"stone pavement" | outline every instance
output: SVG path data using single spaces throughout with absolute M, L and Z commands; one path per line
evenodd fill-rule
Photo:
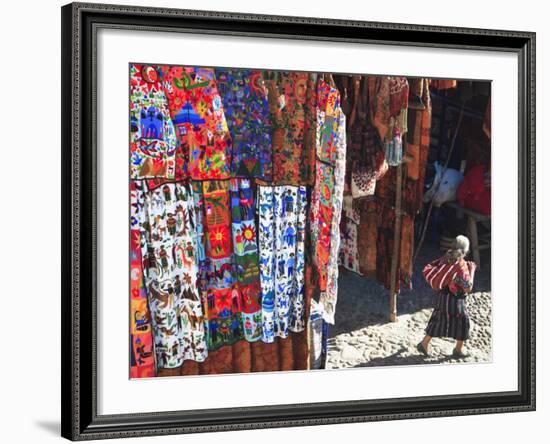
M 471 323 L 470 338 L 465 344 L 465 349 L 470 355 L 463 359 L 453 359 L 451 355 L 455 341 L 451 339 L 434 338 L 430 344 L 428 357 L 419 354 L 415 346 L 424 337 L 424 329 L 431 314 L 436 293 L 424 282 L 421 272 L 423 265 L 442 254 L 437 247 L 425 245 L 415 264 L 413 276 L 413 290 L 403 290 L 398 297 L 398 319 L 396 323 L 388 322 L 389 304 L 389 291 L 372 279 L 364 278 L 345 270 L 340 271 L 338 300 L 335 326 L 329 326 L 329 336 L 326 369 L 332 369 L 356 367 L 467 362 L 490 362 L 492 345 L 491 325 L 492 321 L 492 307 L 490 287 L 490 262 L 484 257 L 483 269 L 476 272 L 473 292 L 467 298 L 466 304 Z

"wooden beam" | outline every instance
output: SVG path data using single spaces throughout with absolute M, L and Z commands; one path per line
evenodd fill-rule
M 389 301 L 390 314 L 389 318 L 391 322 L 397 322 L 397 302 L 396 281 L 398 277 L 397 269 L 399 264 L 401 233 L 401 211 L 402 189 L 402 184 L 403 170 L 401 162 L 396 168 L 396 188 L 395 211 L 395 218 L 394 239 L 391 269 L 391 277 Z M 405 150 L 405 146 L 403 146 L 403 150 Z

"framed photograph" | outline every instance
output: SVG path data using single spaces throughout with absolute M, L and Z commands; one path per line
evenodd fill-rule
M 108 5 L 73 3 L 62 7 L 62 435 L 71 440 L 95 439 L 535 410 L 535 33 L 525 32 Z

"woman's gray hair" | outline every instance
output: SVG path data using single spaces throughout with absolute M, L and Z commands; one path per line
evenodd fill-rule
M 459 260 L 463 258 L 467 255 L 469 251 L 470 245 L 469 239 L 463 235 L 459 235 L 454 239 L 453 244 L 451 249 L 447 251 L 447 256 L 451 261 L 455 261 Z

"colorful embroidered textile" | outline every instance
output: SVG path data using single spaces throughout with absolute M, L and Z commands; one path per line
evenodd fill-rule
M 317 175 L 316 184 L 312 192 L 311 202 L 310 221 L 311 242 L 314 250 L 313 261 L 316 267 L 319 289 L 322 292 L 326 290 L 327 278 L 327 269 L 330 253 L 330 234 L 333 215 L 334 175 L 334 167 L 318 161 L 317 168 Z
M 177 368 L 187 359 L 202 361 L 207 357 L 202 307 L 196 285 L 197 275 L 196 248 L 193 230 L 195 226 L 192 191 L 188 185 L 177 183 L 168 183 L 151 190 L 147 190 L 145 184 L 136 182 L 142 238 L 141 249 L 145 283 L 151 311 L 158 368 Z
M 231 140 L 225 117 L 221 98 L 218 92 L 213 69 L 176 66 L 162 66 L 163 84 L 169 107 L 179 144 L 176 159 L 176 178 L 183 178 L 189 176 L 193 179 L 201 180 L 208 179 L 222 179 L 230 177 Z
M 233 246 L 239 291 L 241 292 L 242 310 L 242 317 L 245 339 L 251 342 L 261 339 L 261 325 L 262 317 L 261 312 L 259 263 L 256 228 L 254 196 L 250 180 L 246 179 L 231 179 L 230 186 Z
M 260 270 L 260 278 L 262 293 L 262 340 L 267 343 L 273 342 L 275 337 L 288 337 L 288 330 L 301 331 L 304 327 L 303 313 L 304 285 L 304 226 L 306 214 L 306 188 L 290 186 L 259 186 L 258 191 Z
M 176 138 L 173 125 L 168 112 L 168 103 L 164 93 L 157 69 L 149 65 L 130 64 L 130 142 L 131 156 L 130 163 L 132 179 L 160 177 L 173 179 L 175 172 L 175 162 Z
M 303 185 L 310 181 L 311 170 L 307 161 L 312 159 L 308 152 L 304 150 L 304 140 L 308 141 L 308 133 L 304 132 L 311 127 L 305 123 L 306 115 L 310 116 L 306 108 L 312 97 L 308 91 L 312 85 L 311 77 L 308 73 L 300 72 L 278 72 L 275 79 L 270 79 L 266 81 L 269 93 L 269 105 L 273 128 L 272 139 L 273 165 L 273 184 Z
M 365 198 L 374 195 L 376 183 L 385 173 L 388 167 L 385 157 L 385 153 L 377 131 L 371 122 L 371 102 L 374 100 L 376 77 L 354 76 L 337 76 L 336 80 L 340 83 L 340 88 L 346 93 L 346 98 L 341 102 L 345 104 L 346 118 L 347 144 L 346 178 L 345 182 L 347 189 L 352 195 L 354 199 Z M 370 84 L 374 85 L 369 89 Z
M 202 306 L 205 325 L 205 329 L 207 337 L 206 341 L 208 345 L 208 288 L 210 268 L 210 261 L 206 256 L 205 247 L 206 243 L 204 227 L 204 217 L 205 213 L 204 204 L 204 200 L 202 190 L 202 182 L 196 181 L 191 181 L 191 184 L 195 214 L 195 224 L 194 237 L 196 248 L 196 257 L 198 269 L 197 278 L 197 286 Z
M 305 186 L 301 186 L 297 189 L 296 244 L 294 286 L 293 293 L 290 298 L 289 330 L 295 332 L 301 332 L 305 327 L 305 315 L 304 311 L 305 293 L 305 231 L 307 208 L 307 190 Z
M 344 184 L 346 160 L 346 138 L 345 115 L 339 108 L 335 113 L 336 129 L 336 139 L 334 145 L 335 156 L 334 179 L 334 192 L 332 202 L 332 217 L 330 231 L 330 245 L 329 256 L 327 266 L 327 277 L 326 290 L 321 292 L 319 301 L 322 309 L 322 313 L 324 321 L 331 324 L 335 322 L 334 318 L 335 314 L 338 289 L 338 255 L 340 244 L 340 225 L 343 201 Z
M 321 294 L 327 290 L 327 282 L 329 270 L 329 261 L 332 257 L 333 266 L 337 261 L 338 244 L 331 252 L 331 233 L 333 228 L 338 231 L 335 242 L 339 244 L 339 225 L 344 184 L 346 143 L 345 136 L 345 117 L 339 106 L 340 100 L 338 90 L 332 87 L 321 79 L 318 83 L 318 112 L 317 143 L 316 182 L 312 193 L 310 219 L 311 242 L 314 247 L 314 258 Z M 333 218 L 338 222 L 333 226 Z
M 236 69 L 225 69 L 217 68 L 215 72 L 219 92 L 223 102 L 225 116 L 231 134 L 232 144 L 231 175 L 235 177 L 256 177 L 270 182 L 272 175 L 271 128 L 267 90 L 261 72 L 256 70 Z
M 231 345 L 243 338 L 243 333 L 241 315 L 241 297 L 236 279 L 233 258 L 230 197 L 228 180 L 220 180 L 218 181 L 206 181 L 202 183 L 205 214 L 204 219 L 204 228 L 206 244 L 205 252 L 207 259 L 207 310 L 208 344 L 209 350 L 214 350 L 224 345 Z
M 130 185 L 131 207 L 130 230 L 130 303 L 131 312 L 130 325 L 131 358 L 130 363 L 131 368 L 130 377 L 135 378 L 152 377 L 156 375 L 156 371 L 150 313 L 145 289 L 143 285 L 143 276 L 141 254 L 141 233 L 140 235 L 137 195 L 135 185 L 132 181 Z
M 340 94 L 337 88 L 333 87 L 320 78 L 317 85 L 317 119 L 316 148 L 317 160 L 335 166 L 338 148 L 338 129 L 341 124 Z M 344 144 L 345 142 L 345 133 L 344 135 Z

